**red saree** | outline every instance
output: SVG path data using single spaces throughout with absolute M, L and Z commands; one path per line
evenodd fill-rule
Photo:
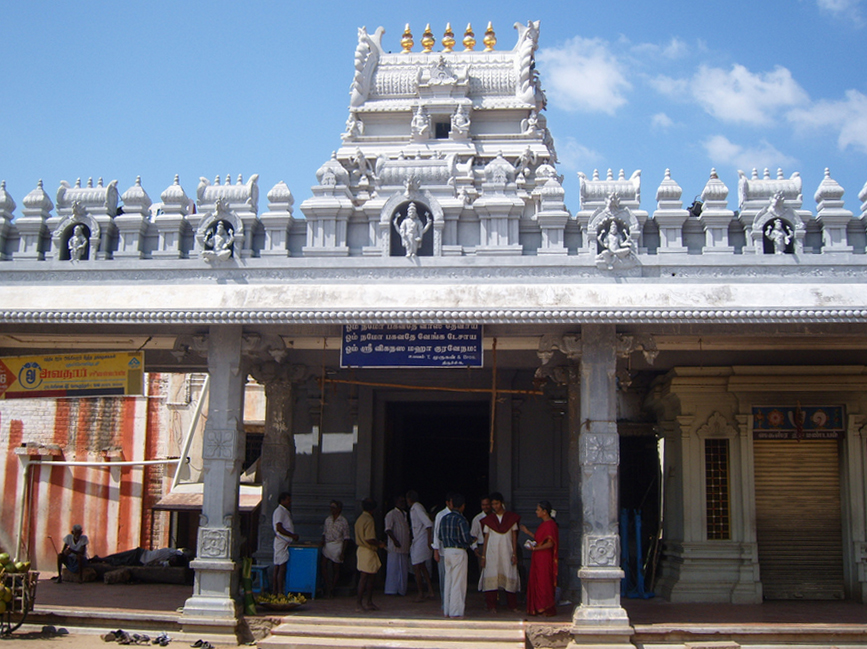
M 537 615 L 541 614 L 552 616 L 556 614 L 556 589 L 558 569 L 559 532 L 556 522 L 552 520 L 542 522 L 535 534 L 536 545 L 541 545 L 548 539 L 552 539 L 554 547 L 541 550 L 533 551 L 531 555 L 531 564 L 528 582 L 527 595 L 527 607 L 529 615 Z

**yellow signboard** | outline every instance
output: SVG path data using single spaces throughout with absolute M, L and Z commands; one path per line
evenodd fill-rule
M 90 352 L 89 353 L 11 357 L 0 358 L 0 399 L 60 397 L 81 397 L 122 395 L 141 395 L 143 391 L 143 352 Z

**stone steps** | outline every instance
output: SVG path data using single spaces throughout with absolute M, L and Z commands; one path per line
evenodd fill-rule
M 259 649 L 317 649 L 330 648 L 399 649 L 525 649 L 525 623 L 521 621 L 491 621 L 375 618 L 353 618 L 350 624 L 344 618 L 306 616 L 285 618 L 279 626 L 273 629 L 270 636 L 258 642 Z

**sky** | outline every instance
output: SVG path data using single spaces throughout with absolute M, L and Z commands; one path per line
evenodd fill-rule
M 21 212 L 23 198 L 41 180 L 53 200 L 61 180 L 116 179 L 121 194 L 139 177 L 154 203 L 177 175 L 188 196 L 194 197 L 199 177 L 259 175 L 260 213 L 267 211 L 266 193 L 280 180 L 289 185 L 298 205 L 310 195 L 316 171 L 339 146 L 347 115 L 358 27 L 384 27 L 383 48 L 397 52 L 405 23 L 410 23 L 417 49 L 428 22 L 438 42 L 448 22 L 459 40 L 470 22 L 480 43 L 488 21 L 493 23 L 500 49 L 512 49 L 517 39 L 514 23 L 541 20 L 537 65 L 548 100 L 548 125 L 554 137 L 570 211 L 580 210 L 577 173 L 642 170 L 642 208 L 653 213 L 657 188 L 667 169 L 683 189 L 685 207 L 700 194 L 713 167 L 729 188 L 729 208 L 737 209 L 737 169 L 801 174 L 805 208 L 815 212 L 814 194 L 827 168 L 845 190 L 846 208 L 859 215 L 867 168 L 867 0 L 658 1 L 560 2 L 345 2 L 245 1 L 53 2 L 32 0 L 7 3 L 2 12 L 0 130 L 0 176 Z

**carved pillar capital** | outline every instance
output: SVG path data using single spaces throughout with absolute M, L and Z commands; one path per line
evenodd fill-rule
M 542 363 L 535 373 L 534 380 L 538 382 L 549 380 L 562 385 L 567 385 L 578 380 L 578 374 L 573 362 L 580 360 L 581 354 L 581 335 L 573 334 L 561 335 L 547 334 L 540 338 L 537 354 Z

